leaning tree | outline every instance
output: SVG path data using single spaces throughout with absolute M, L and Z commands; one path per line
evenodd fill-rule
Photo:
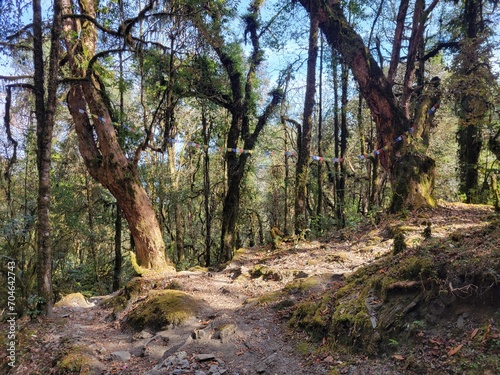
M 425 129 L 419 127 L 420 121 L 411 115 L 410 108 L 418 62 L 423 60 L 422 49 L 425 24 L 437 3 L 435 0 L 426 8 L 424 0 L 417 0 L 414 4 L 413 15 L 408 40 L 408 52 L 404 69 L 400 65 L 400 48 L 404 39 L 409 5 L 409 1 L 402 0 L 400 4 L 393 43 L 393 51 L 387 75 L 374 58 L 361 37 L 349 23 L 344 14 L 342 3 L 338 1 L 299 0 L 303 7 L 309 12 L 314 8 L 318 8 L 319 27 L 331 47 L 338 51 L 344 61 L 349 67 L 359 86 L 360 93 L 366 101 L 378 130 L 378 148 L 376 152 L 382 165 L 389 174 L 393 192 L 391 211 L 397 211 L 405 207 L 412 208 L 436 205 L 433 197 L 435 162 L 421 148 L 407 142 L 405 135 L 410 132 L 414 135 L 422 136 Z M 395 88 L 396 72 L 404 70 L 404 80 L 397 94 Z M 423 110 L 420 115 L 426 116 L 429 111 Z
M 136 157 L 129 158 L 121 144 L 114 125 L 118 120 L 114 114 L 110 97 L 100 73 L 103 69 L 99 63 L 99 59 L 126 49 L 133 50 L 135 46 L 131 32 L 134 26 L 141 21 L 152 7 L 152 2 L 141 11 L 137 17 L 123 21 L 118 31 L 109 30 L 98 23 L 95 0 L 85 0 L 77 2 L 72 0 L 63 0 L 64 37 L 69 76 L 64 80 L 70 84 L 67 96 L 67 105 L 74 122 L 81 154 L 90 174 L 113 194 L 128 223 L 135 244 L 138 265 L 145 269 L 171 272 L 175 270 L 165 254 L 165 245 L 155 211 L 139 177 L 137 164 L 143 145 L 135 152 Z M 98 52 L 98 30 L 125 41 L 125 47 Z

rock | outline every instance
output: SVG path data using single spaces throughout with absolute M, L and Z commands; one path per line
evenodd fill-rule
M 220 339 L 222 343 L 227 343 L 230 338 L 235 335 L 237 328 L 236 324 L 231 323 L 223 325 L 216 330 L 215 337 L 216 339 Z
M 277 359 L 277 355 L 278 354 L 274 353 L 272 354 L 266 358 L 257 366 L 256 371 L 259 374 L 264 374 L 270 370 L 276 361 Z
M 65 296 L 54 305 L 56 307 L 84 307 L 86 308 L 96 306 L 94 305 L 96 304 L 87 302 L 86 298 L 80 293 L 72 293 L 70 294 Z
M 143 355 L 156 360 L 160 360 L 162 357 L 165 351 L 165 346 L 162 344 L 158 345 L 151 342 L 146 347 L 143 353 Z
M 192 333 L 192 337 L 197 340 L 206 339 L 210 339 L 212 335 L 212 328 L 210 325 L 206 327 L 205 328 L 196 330 Z
M 118 351 L 110 354 L 112 360 L 117 361 L 126 361 L 130 360 L 131 356 L 130 352 L 126 351 Z
M 200 362 L 201 362 L 213 359 L 215 358 L 215 355 L 213 354 L 199 354 L 195 356 L 195 359 Z
M 142 357 L 145 355 L 146 345 L 142 344 L 134 346 L 130 350 L 130 354 L 136 357 Z
M 153 337 L 153 335 L 147 331 L 144 330 L 134 335 L 133 338 L 135 340 L 149 339 Z
M 169 331 L 167 330 L 165 331 L 161 331 L 157 332 L 154 338 L 155 342 L 159 343 L 160 345 L 159 341 L 162 340 L 164 344 L 165 345 L 166 345 L 170 342 Z
M 462 329 L 464 328 L 466 323 L 466 319 L 468 318 L 468 314 L 466 313 L 464 313 L 459 316 L 456 323 L 457 328 Z

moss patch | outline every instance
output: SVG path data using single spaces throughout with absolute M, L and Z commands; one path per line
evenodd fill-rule
M 56 369 L 56 373 L 63 375 L 70 374 L 89 375 L 98 373 L 97 369 L 93 368 L 92 364 L 96 362 L 96 359 L 89 354 L 86 349 L 80 346 L 74 346 L 65 352 L 65 354 L 58 361 L 55 367 Z
M 366 355 L 376 355 L 382 351 L 393 352 L 397 348 L 390 343 L 398 343 L 397 349 L 412 347 L 425 340 L 422 331 L 431 326 L 455 327 L 457 319 L 457 305 L 464 304 L 474 309 L 483 306 L 500 306 L 498 301 L 500 260 L 498 248 L 477 246 L 478 239 L 485 241 L 499 241 L 492 233 L 495 227 L 486 225 L 476 230 L 470 229 L 457 238 L 457 234 L 449 233 L 449 237 L 433 237 L 418 242 L 414 241 L 406 248 L 402 247 L 396 255 L 387 255 L 372 264 L 359 269 L 344 280 L 345 284 L 339 288 L 330 288 L 321 296 L 316 296 L 298 304 L 290 318 L 290 326 L 305 330 L 311 337 L 320 341 L 326 340 L 336 353 L 350 353 L 361 352 Z M 291 293 L 314 287 L 315 279 L 305 279 L 292 282 L 285 288 Z M 454 337 L 462 337 L 463 332 L 457 332 Z
M 194 317 L 202 311 L 205 306 L 203 302 L 198 300 L 186 293 L 175 290 L 166 290 L 164 291 L 151 291 L 146 299 L 137 305 L 134 309 L 128 316 L 127 323 L 135 329 L 140 330 L 147 328 L 157 330 L 165 328 L 169 326 L 176 326 L 181 324 L 190 318 Z

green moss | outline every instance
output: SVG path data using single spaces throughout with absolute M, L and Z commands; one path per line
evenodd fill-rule
M 89 375 L 93 373 L 91 365 L 93 363 L 94 359 L 85 349 L 80 346 L 74 346 L 70 348 L 56 364 L 57 374 L 63 375 L 70 374 Z
M 326 282 L 329 276 L 312 276 L 302 279 L 296 279 L 286 284 L 283 290 L 287 293 L 291 293 L 304 292 L 310 290 L 319 285 Z
M 118 294 L 118 295 L 112 297 L 108 299 L 102 303 L 102 306 L 106 308 L 112 308 L 115 313 L 118 313 L 123 311 L 127 307 L 128 301 L 126 297 L 122 294 Z
M 190 318 L 195 316 L 202 310 L 204 306 L 202 302 L 183 292 L 175 290 L 167 290 L 163 291 L 151 291 L 147 299 L 137 305 L 129 315 L 127 321 L 129 325 L 138 330 L 146 328 L 159 329 L 170 326 L 176 326 L 181 324 Z
M 435 268 L 436 264 L 432 258 L 424 255 L 413 256 L 407 257 L 401 260 L 400 266 L 398 268 L 398 274 L 402 279 L 413 280 L 418 280 L 422 278 L 426 278 L 432 276 L 435 272 Z
M 328 317 L 321 312 L 321 305 L 311 301 L 307 301 L 299 304 L 293 313 L 289 323 L 292 327 L 304 329 L 311 335 L 314 340 L 318 341 L 325 337 L 328 327 Z
M 129 252 L 130 256 L 130 260 L 133 268 L 137 275 L 142 276 L 146 274 L 147 270 L 138 265 L 136 254 L 132 251 Z

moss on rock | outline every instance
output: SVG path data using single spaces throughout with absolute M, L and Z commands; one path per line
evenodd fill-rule
M 96 366 L 97 361 L 87 350 L 87 349 L 80 346 L 72 346 L 69 350 L 68 349 L 57 362 L 55 367 L 57 374 L 64 375 L 76 374 L 83 375 L 92 375 L 101 373 L 101 369 Z
M 176 326 L 181 324 L 200 313 L 206 305 L 203 302 L 198 300 L 186 293 L 175 290 L 166 290 L 162 291 L 151 291 L 146 299 L 137 305 L 134 309 L 128 316 L 127 323 L 135 329 L 142 330 L 146 328 L 150 328 L 156 330 L 165 328 L 169 326 Z

